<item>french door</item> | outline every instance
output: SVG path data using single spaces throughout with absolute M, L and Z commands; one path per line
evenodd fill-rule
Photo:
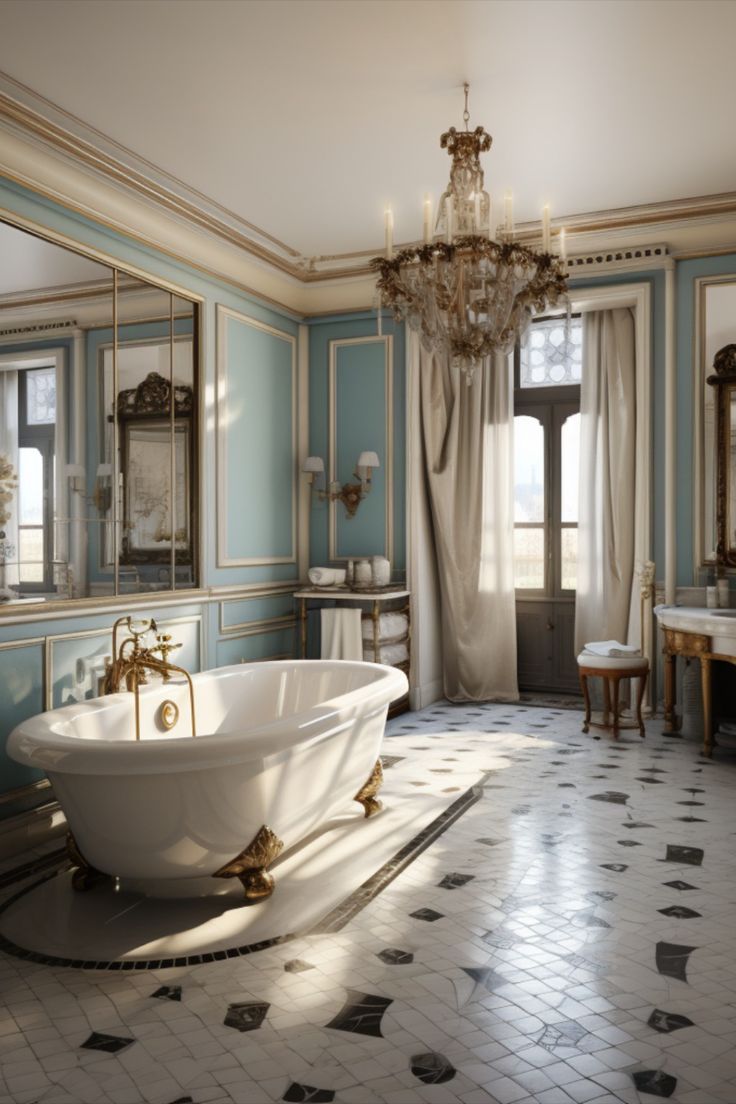
M 579 686 L 574 641 L 575 591 L 576 587 L 580 417 L 579 386 L 516 390 L 514 424 L 515 480 L 514 568 L 515 572 L 519 687 L 523 690 L 577 691 Z

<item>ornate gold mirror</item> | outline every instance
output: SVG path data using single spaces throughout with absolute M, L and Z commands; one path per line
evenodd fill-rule
M 729 344 L 717 351 L 713 362 L 714 374 L 708 377 L 707 382 L 715 390 L 716 456 L 716 562 L 724 566 L 736 566 L 736 344 Z

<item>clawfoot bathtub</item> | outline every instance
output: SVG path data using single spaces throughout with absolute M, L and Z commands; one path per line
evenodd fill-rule
M 379 754 L 389 702 L 407 693 L 407 677 L 397 669 L 375 664 L 335 661 L 279 661 L 225 667 L 192 676 L 198 735 L 191 737 L 189 693 L 185 682 L 150 685 L 140 692 L 141 741 L 135 742 L 132 693 L 122 692 L 51 711 L 25 721 L 12 732 L 7 751 L 17 761 L 45 770 L 67 818 L 75 888 L 86 888 L 102 875 L 115 876 L 123 887 L 153 896 L 195 896 L 219 891 L 221 878 L 239 877 L 250 901 L 269 896 L 274 884 L 267 868 L 281 852 L 305 839 L 354 798 L 363 805 L 366 817 L 381 807 L 375 795 L 381 781 Z

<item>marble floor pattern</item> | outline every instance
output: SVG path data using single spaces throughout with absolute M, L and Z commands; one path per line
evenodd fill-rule
M 306 936 L 242 957 L 195 966 L 123 973 L 56 968 L 0 955 L 0 1101 L 101 1104 L 255 1104 L 272 1101 L 335 1101 L 344 1104 L 569 1104 L 635 1104 L 665 1098 L 684 1104 L 736 1101 L 736 960 L 733 953 L 736 894 L 736 758 L 705 761 L 692 741 L 662 737 L 660 723 L 650 721 L 646 740 L 627 732 L 616 745 L 605 732 L 582 736 L 579 713 L 551 706 L 437 706 L 390 721 L 386 768 L 412 785 L 451 789 L 454 771 L 472 764 L 484 786 L 482 798 L 336 934 Z M 0 886 L 5 899 L 38 877 L 38 871 L 17 868 L 58 850 L 58 840 L 46 850 L 2 864 Z

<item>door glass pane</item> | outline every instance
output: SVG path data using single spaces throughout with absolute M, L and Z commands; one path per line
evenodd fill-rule
M 41 452 L 35 448 L 21 447 L 19 453 L 19 524 L 24 525 L 32 524 L 43 525 L 43 499 L 44 495 L 43 476 L 43 460 Z
M 544 589 L 544 528 L 516 528 L 514 532 L 514 581 L 516 589 Z
M 545 492 L 544 483 L 545 467 L 544 444 L 544 428 L 537 418 L 526 415 L 517 415 L 514 419 L 514 522 L 544 522 Z
M 561 429 L 561 522 L 578 522 L 578 512 L 579 461 L 581 414 L 578 413 L 568 416 Z
M 28 583 L 43 582 L 44 576 L 44 567 L 43 560 L 44 552 L 43 529 L 39 528 L 19 528 L 19 544 L 20 578 L 22 583 Z
M 562 317 L 534 321 L 529 329 L 520 349 L 520 387 L 527 388 L 580 384 L 582 372 L 582 321 L 579 316 L 568 318 Z
M 577 556 L 578 534 L 577 528 L 563 528 L 560 533 L 561 567 L 561 589 L 566 590 L 575 590 L 577 583 Z

